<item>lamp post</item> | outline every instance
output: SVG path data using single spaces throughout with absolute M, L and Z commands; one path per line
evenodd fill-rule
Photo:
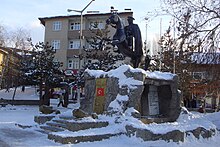
M 82 58 L 81 53 L 83 48 L 82 45 L 82 40 L 83 38 L 82 33 L 83 17 L 83 13 L 93 1 L 94 1 L 96 0 L 91 0 L 81 11 L 79 10 L 67 9 L 67 12 L 73 12 L 71 11 L 75 12 L 80 13 L 80 42 L 79 57 L 79 70 L 77 81 L 78 84 L 76 85 L 78 85 L 77 88 L 77 103 L 80 103 L 80 89 L 79 84 L 80 82 L 78 80 L 79 80 L 78 78 L 80 78 L 80 74 L 81 66 L 80 68 L 81 64 L 80 63 Z
M 94 1 L 96 0 L 92 0 L 80 11 L 81 10 L 67 9 L 68 12 L 73 12 L 71 11 L 80 13 L 80 43 L 79 58 L 79 71 L 80 69 L 80 63 L 81 61 L 80 60 L 81 56 L 80 58 L 81 53 L 81 49 L 83 49 L 82 44 L 82 38 L 83 40 L 82 32 L 83 18 L 83 13 L 93 1 Z

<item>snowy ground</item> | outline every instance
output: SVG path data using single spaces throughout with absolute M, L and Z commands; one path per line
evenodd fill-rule
M 125 147 L 129 146 L 138 147 L 154 146 L 155 147 L 174 146 L 207 147 L 216 147 L 220 146 L 220 136 L 219 132 L 213 137 L 209 139 L 198 139 L 191 137 L 185 139 L 187 140 L 183 143 L 166 142 L 161 140 L 157 141 L 151 141 L 145 142 L 138 138 L 132 137 L 130 138 L 126 136 L 113 137 L 109 139 L 98 142 L 88 142 L 84 143 L 63 145 L 52 141 L 47 139 L 47 135 L 41 133 L 37 131 L 38 125 L 34 121 L 34 116 L 39 114 L 38 106 L 9 106 L 4 107 L 0 107 L 0 147 L 51 147 L 56 146 L 69 147 L 73 146 L 80 147 L 86 146 L 95 147 L 108 147 L 112 146 L 117 147 Z M 157 128 L 161 128 L 171 129 L 177 127 L 183 130 L 191 127 L 194 125 L 198 125 L 208 127 L 210 124 L 210 127 L 215 127 L 220 130 L 220 112 L 209 114 L 200 114 L 196 112 L 190 116 L 184 117 L 180 117 L 177 122 L 173 123 L 168 123 L 160 125 L 152 124 L 150 127 L 155 131 L 161 131 Z M 34 89 L 29 86 L 23 94 L 19 87 L 15 99 L 37 99 L 38 96 L 34 94 Z M 0 90 L 0 98 L 11 99 L 13 91 L 12 89 L 8 94 L 5 90 Z M 74 109 L 75 105 L 71 105 L 67 108 L 58 107 L 63 113 Z M 15 124 L 29 125 L 33 127 L 30 128 L 22 129 Z M 52 105 L 56 106 L 56 101 L 52 101 Z

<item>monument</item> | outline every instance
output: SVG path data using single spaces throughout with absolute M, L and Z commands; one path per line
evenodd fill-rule
M 130 16 L 127 18 L 129 25 L 125 27 L 121 19 L 117 13 L 112 13 L 112 14 L 106 21 L 106 23 L 113 26 L 116 30 L 116 31 L 113 37 L 112 44 L 113 46 L 117 46 L 120 53 L 131 58 L 131 63 L 132 63 L 134 68 L 137 68 L 139 65 L 143 56 L 142 42 L 141 33 L 138 25 L 133 23 L 134 18 L 131 16 Z

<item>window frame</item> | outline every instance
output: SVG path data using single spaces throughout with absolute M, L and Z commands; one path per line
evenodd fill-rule
M 71 22 L 70 24 L 70 28 L 68 29 L 73 30 L 80 30 L 81 29 L 81 25 L 80 22 Z
M 60 21 L 54 21 L 53 24 L 53 28 L 52 26 L 53 31 L 60 31 L 62 28 L 62 22 Z
M 60 40 L 52 40 L 51 43 L 51 47 L 52 45 L 53 49 L 58 50 L 56 49 L 60 49 L 61 42 L 60 41 Z
M 69 40 L 69 49 L 80 49 L 80 40 Z

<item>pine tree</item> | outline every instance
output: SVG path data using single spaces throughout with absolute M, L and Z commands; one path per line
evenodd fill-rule
M 88 62 L 85 67 L 85 68 L 92 69 L 107 71 L 117 68 L 119 62 L 125 59 L 125 57 L 121 54 L 117 52 L 117 50 L 114 51 L 114 49 L 112 45 L 111 46 L 111 41 L 109 36 L 108 34 L 109 32 L 107 24 L 104 29 L 99 29 L 98 27 L 98 23 L 94 23 L 94 26 L 91 27 L 94 28 L 89 30 L 94 34 L 92 38 L 88 38 L 87 41 L 90 44 L 91 48 L 92 49 L 84 49 L 86 53 L 86 57 L 88 61 Z
M 33 47 L 32 58 L 32 63 L 33 63 L 29 68 L 29 79 L 32 79 L 32 82 L 38 85 L 39 85 L 39 89 L 40 105 L 50 105 L 49 102 L 49 92 L 50 88 L 54 87 L 54 86 L 59 84 L 61 80 L 61 77 L 62 73 L 59 69 L 60 66 L 61 68 L 61 63 L 57 61 L 54 61 L 55 53 L 56 52 L 48 43 L 44 44 L 45 43 L 39 43 Z M 44 95 L 43 93 L 44 90 Z

